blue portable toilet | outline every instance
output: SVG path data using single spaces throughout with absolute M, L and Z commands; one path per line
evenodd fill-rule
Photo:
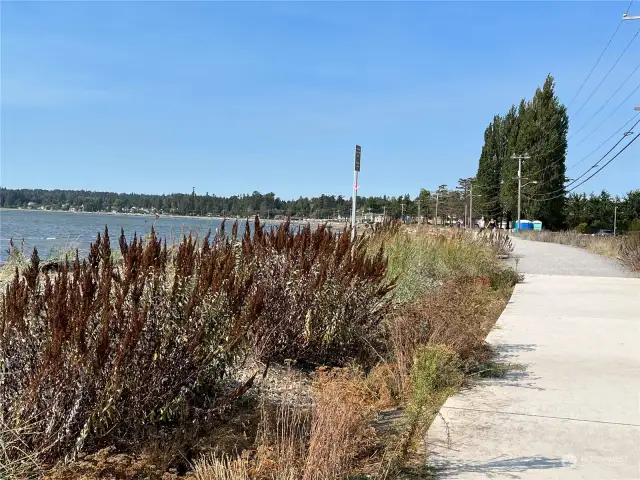
M 518 221 L 514 221 L 514 226 L 516 231 L 523 230 L 533 230 L 534 228 L 533 224 L 531 221 L 527 220 L 521 220 L 519 224 Z

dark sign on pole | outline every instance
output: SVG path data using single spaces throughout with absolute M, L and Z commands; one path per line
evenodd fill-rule
M 360 170 L 361 151 L 361 147 L 358 145 L 356 145 L 355 150 L 355 171 L 359 172 Z

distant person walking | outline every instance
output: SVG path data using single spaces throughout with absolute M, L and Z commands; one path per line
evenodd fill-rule
M 495 230 L 497 227 L 497 222 L 492 218 L 489 222 L 488 226 L 491 231 Z
M 477 223 L 480 232 L 483 232 L 485 228 L 485 221 L 484 217 L 481 217 L 481 218 Z

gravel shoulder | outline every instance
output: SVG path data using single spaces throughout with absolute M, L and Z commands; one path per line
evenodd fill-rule
M 521 273 L 528 274 L 562 275 L 579 276 L 615 277 L 632 278 L 636 276 L 616 261 L 575 247 L 558 244 L 525 240 L 512 236 L 514 247 L 513 257 L 507 261 Z

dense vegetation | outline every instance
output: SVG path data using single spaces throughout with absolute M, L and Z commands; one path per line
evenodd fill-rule
M 325 195 L 309 198 L 301 197 L 296 200 L 282 200 L 273 193 L 262 194 L 258 191 L 248 195 L 225 197 L 213 195 L 181 194 L 157 195 L 116 193 L 73 190 L 9 189 L 0 187 L 0 208 L 44 208 L 58 210 L 74 210 L 92 212 L 106 211 L 129 212 L 133 208 L 154 212 L 181 215 L 244 217 L 258 215 L 262 218 L 273 218 L 279 215 L 303 218 L 320 218 L 324 219 L 350 216 L 351 208 L 351 197 Z M 422 189 L 419 196 L 413 199 L 409 195 L 373 197 L 358 197 L 358 214 L 367 213 L 379 214 L 386 213 L 388 218 L 400 218 L 404 210 L 404 215 L 432 218 L 436 211 L 436 194 Z M 462 218 L 465 210 L 465 201 L 464 191 L 457 189 L 448 190 L 446 184 L 438 188 L 438 217 Z
M 485 131 L 484 140 L 477 173 L 475 190 L 481 196 L 478 200 L 479 212 L 489 217 L 496 217 L 511 220 L 517 215 L 517 181 L 518 161 L 511 156 L 528 154 L 531 158 L 523 162 L 522 170 L 523 184 L 528 184 L 523 191 L 522 217 L 541 220 L 548 228 L 560 228 L 564 226 L 565 214 L 565 199 L 563 195 L 552 195 L 563 191 L 566 171 L 565 162 L 567 144 L 568 118 L 565 107 L 555 95 L 553 77 L 548 76 L 542 88 L 538 88 L 530 101 L 522 99 L 517 107 L 513 105 L 505 116 L 496 115 Z M 527 200 L 531 198 L 550 199 L 546 201 Z
M 617 230 L 621 232 L 630 231 L 640 231 L 640 189 L 629 192 L 621 198 L 613 196 L 606 191 L 602 191 L 599 195 L 571 194 L 567 197 L 565 205 L 566 226 L 571 229 L 575 229 L 582 233 L 588 233 L 593 230 L 600 229 L 613 229 L 615 220 Z
M 168 246 L 153 235 L 128 243 L 121 234 L 119 253 L 110 251 L 107 232 L 97 238 L 87 258 L 64 262 L 57 272 L 42 272 L 36 250 L 0 296 L 0 476 L 19 477 L 49 469 L 56 460 L 80 458 L 70 465 L 59 465 L 55 470 L 70 473 L 50 478 L 99 478 L 106 473 L 116 478 L 160 478 L 168 467 L 190 468 L 197 458 L 196 479 L 340 479 L 365 467 L 381 478 L 412 450 L 442 401 L 460 384 L 461 376 L 487 357 L 482 345 L 517 276 L 498 261 L 495 254 L 510 249 L 508 237 L 477 237 L 459 232 L 409 232 L 392 225 L 352 241 L 349 234 L 337 237 L 325 229 L 265 229 L 257 222 L 253 235 L 221 232 L 213 239 L 186 238 L 178 245 Z M 312 406 L 290 400 L 292 389 L 303 388 L 288 382 L 284 391 L 251 401 L 254 382 L 270 377 L 275 365 L 342 367 L 313 373 Z M 392 405 L 407 405 L 407 427 L 380 437 L 371 428 L 377 409 Z M 121 457 L 104 461 L 104 446 Z M 240 375 L 247 358 L 253 358 L 248 376 Z M 238 434 L 232 445 L 225 447 L 230 430 Z
M 311 232 L 309 227 L 293 233 L 284 228 L 267 231 L 257 222 L 252 236 L 248 225 L 239 243 L 235 226 L 231 238 L 219 233 L 212 243 L 207 235 L 200 247 L 192 238 L 185 238 L 172 253 L 153 234 L 144 244 L 140 238 L 128 244 L 123 233 L 120 238 L 121 265 L 115 265 L 106 231 L 92 246 L 87 260 L 66 262 L 54 277 L 40 272 L 37 249 L 22 275 L 17 274 L 0 299 L 0 365 L 6 376 L 0 384 L 0 419 L 5 425 L 28 424 L 29 429 L 20 433 L 19 453 L 26 447 L 36 459 L 76 454 L 87 445 L 99 446 L 125 438 L 137 438 L 161 424 L 202 421 L 200 417 L 214 414 L 231 399 L 221 394 L 220 384 L 243 346 L 265 362 L 290 358 L 318 364 L 344 364 L 355 358 L 367 365 L 379 343 L 381 322 L 389 302 L 387 294 L 393 285 L 386 280 L 386 260 L 381 253 L 369 256 L 363 242 L 352 242 L 349 234 L 337 238 L 322 227 Z

